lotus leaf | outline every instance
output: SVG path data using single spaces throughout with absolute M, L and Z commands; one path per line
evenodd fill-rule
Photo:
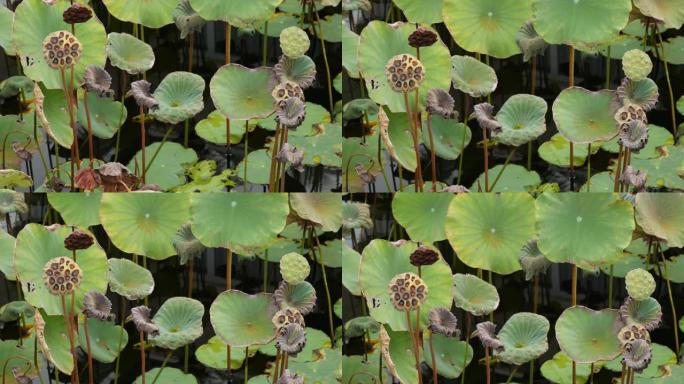
M 329 231 L 334 232 L 338 231 L 341 226 L 342 216 L 341 207 L 342 209 L 342 201 L 338 194 L 330 193 L 318 193 L 314 194 L 302 193 L 292 193 L 290 196 L 290 204 L 293 210 L 301 219 L 309 221 L 320 226 L 323 231 Z
M 176 8 L 181 0 L 163 0 L 157 1 L 145 0 L 141 1 L 135 0 L 103 0 L 109 12 L 115 17 L 120 20 L 143 25 L 149 28 L 159 28 L 169 24 L 173 23 L 173 15 Z
M 264 118 L 274 113 L 274 100 L 271 94 L 273 87 L 271 83 L 272 69 L 265 67 L 250 69 L 238 64 L 229 64 L 222 67 L 215 73 L 210 82 L 210 91 L 213 102 L 217 109 L 228 118 L 239 120 L 258 118 Z
M 179 71 L 168 74 L 162 81 L 153 93 L 154 98 L 159 102 L 159 107 L 152 112 L 152 116 L 159 121 L 172 124 L 176 124 L 192 117 L 204 109 L 203 95 L 205 84 L 201 76 L 188 72 L 183 72 Z
M 560 133 L 571 142 L 578 144 L 582 143 L 587 144 L 595 141 L 611 139 L 617 135 L 617 127 L 614 117 L 618 107 L 614 91 L 606 90 L 592 92 L 580 87 L 572 87 L 562 91 L 554 102 L 553 107 L 553 117 Z
M 269 343 L 275 336 L 276 329 L 271 320 L 274 313 L 271 305 L 272 295 L 265 293 L 251 295 L 235 290 L 228 290 L 218 295 L 212 304 L 210 310 L 211 323 L 217 335 L 225 342 L 235 348 Z
M 491 94 L 497 87 L 498 83 L 498 79 L 494 69 L 472 57 L 468 56 L 460 56 L 456 55 L 451 58 L 451 76 L 454 87 L 459 90 L 470 95 L 472 97 L 482 97 Z
M 621 346 L 617 335 L 620 325 L 619 317 L 616 310 L 606 309 L 597 311 L 581 306 L 576 306 L 565 309 L 556 322 L 555 328 L 556 338 L 562 351 L 578 363 L 592 363 L 602 360 L 610 360 L 616 357 L 621 351 Z
M 184 373 L 181 369 L 170 367 L 165 367 L 163 370 L 158 367 L 150 370 L 145 373 L 146 382 L 152 382 L 156 379 L 162 383 L 185 384 L 197 384 L 198 382 L 196 378 L 191 374 Z M 140 375 L 134 382 L 134 384 L 142 384 L 142 378 Z
M 155 282 L 150 271 L 127 259 L 112 258 L 108 260 L 109 267 L 108 272 L 108 281 L 111 290 L 131 301 L 143 299 L 151 294 L 154 289 Z
M 112 65 L 133 75 L 143 73 L 151 69 L 155 62 L 155 56 L 151 46 L 129 34 L 112 32 L 108 36 L 108 41 L 106 49 L 108 57 Z
M 66 223 L 82 227 L 88 227 L 100 224 L 99 212 L 100 202 L 102 197 L 102 193 L 98 191 L 75 193 L 47 193 L 49 204 L 58 211 Z
M 200 16 L 207 20 L 225 20 L 232 24 L 240 25 L 257 21 L 267 20 L 274 12 L 276 7 L 281 4 L 284 0 L 257 0 L 237 3 L 229 2 L 219 2 L 212 0 L 191 0 L 190 3 Z M 300 7 L 295 13 L 301 12 L 301 4 Z
M 532 313 L 525 312 L 521 312 L 513 315 L 509 318 L 498 333 L 498 337 L 504 345 L 504 350 L 500 352 L 495 352 L 495 356 L 498 356 L 504 362 L 515 365 L 521 365 L 539 357 L 548 350 L 547 336 L 550 326 L 549 321 L 543 316 Z
M 499 306 L 499 296 L 496 287 L 473 275 L 456 273 L 458 274 L 453 275 L 452 290 L 453 297 L 456 307 L 463 309 L 476 316 L 480 316 L 488 314 L 494 311 Z
M 546 131 L 545 117 L 547 110 L 547 103 L 541 98 L 533 95 L 519 94 L 511 97 L 506 101 L 497 114 L 496 118 L 501 124 L 502 128 L 501 132 L 493 135 L 494 139 L 506 145 L 519 146 L 535 139 L 541 135 Z
M 455 341 L 451 338 L 438 334 L 433 334 L 432 336 L 437 370 L 440 376 L 451 379 L 459 377 L 465 368 L 472 360 L 474 352 L 471 346 L 463 341 Z M 428 336 L 424 333 L 423 340 L 423 348 L 425 352 L 424 361 L 432 368 L 432 356 Z
M 159 141 L 145 147 L 146 154 L 153 154 L 146 156 L 146 182 L 149 184 L 155 184 L 165 191 L 179 186 L 186 183 L 185 171 L 188 166 L 194 164 L 198 159 L 196 152 L 190 148 L 184 148 L 181 144 L 173 142 L 161 143 Z M 142 154 L 139 150 L 133 159 L 129 162 L 127 166 L 129 170 L 142 169 Z
M 392 202 L 392 211 L 397 223 L 404 227 L 409 235 L 414 241 L 418 241 L 430 243 L 446 239 L 444 228 L 446 218 L 447 210 L 453 198 L 452 194 L 431 194 L 409 193 L 396 193 Z
M 90 339 L 90 349 L 93 359 L 103 363 L 110 363 L 114 362 L 119 353 L 125 348 L 128 342 L 128 333 L 120 326 L 93 318 L 87 321 L 88 335 Z M 79 342 L 86 351 L 87 341 L 85 331 L 86 324 L 79 325 L 79 333 L 78 338 Z
M 668 193 L 664 194 L 648 193 L 638 193 L 636 199 L 636 220 L 643 231 L 660 239 L 666 240 L 669 247 L 680 247 L 684 246 L 684 194 L 678 193 Z
M 465 124 L 451 120 L 445 119 L 439 116 L 431 115 L 431 127 L 433 134 L 433 138 L 436 156 L 448 160 L 453 160 L 457 158 L 461 155 L 463 149 L 470 143 L 472 136 L 470 128 Z M 423 121 L 422 140 L 428 149 L 432 149 L 427 128 L 427 120 Z
M 204 344 L 197 348 L 195 355 L 198 361 L 207 367 L 219 370 L 226 370 L 227 346 L 218 336 L 213 336 Z M 245 348 L 236 348 L 231 350 L 230 356 L 231 360 L 231 369 L 237 369 L 241 367 L 245 359 Z M 251 349 L 250 348 L 249 353 L 250 358 L 257 352 Z
M 510 164 L 504 169 L 504 165 L 497 165 L 489 169 L 490 181 L 489 192 L 526 192 L 532 190 L 541 184 L 541 177 L 534 171 L 529 171 L 523 166 L 516 164 Z M 483 172 L 471 186 L 471 190 L 476 191 L 483 188 L 485 184 L 485 176 Z M 496 175 L 493 180 L 491 175 Z M 495 184 L 492 182 L 498 178 Z
M 204 306 L 197 300 L 185 297 L 172 297 L 164 302 L 154 316 L 153 321 L 159 328 L 159 334 L 151 337 L 150 340 L 153 345 L 172 350 L 191 343 L 201 336 L 203 332 L 202 319 L 204 312 Z

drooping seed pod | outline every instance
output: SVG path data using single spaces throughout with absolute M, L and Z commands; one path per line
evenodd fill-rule
M 302 351 L 306 343 L 306 331 L 301 325 L 294 323 L 289 324 L 278 328 L 276 338 L 276 347 L 291 356 L 295 356 Z
M 432 45 L 439 39 L 436 33 L 430 30 L 423 27 L 419 27 L 409 35 L 408 40 L 410 46 L 416 48 L 427 47 Z
M 425 266 L 433 264 L 439 260 L 439 254 L 432 249 L 424 246 L 421 246 L 411 253 L 410 257 L 410 261 L 412 265 L 417 266 Z

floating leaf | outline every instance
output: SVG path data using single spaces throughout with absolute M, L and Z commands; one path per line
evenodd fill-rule
M 210 368 L 220 370 L 227 370 L 227 345 L 217 336 L 213 336 L 208 341 L 208 342 L 198 347 L 195 352 L 195 356 L 200 363 Z M 230 368 L 234 370 L 241 367 L 245 359 L 245 348 L 236 348 L 231 349 L 230 358 L 231 359 Z M 256 352 L 250 348 L 249 353 L 249 357 L 252 357 Z
M 509 164 L 504 170 L 503 165 L 499 164 L 489 169 L 490 187 L 489 192 L 526 192 L 538 187 L 541 183 L 541 178 L 537 172 L 528 170 L 523 166 L 516 164 Z M 484 189 L 485 183 L 485 176 L 483 172 L 473 184 L 470 189 L 476 191 L 479 189 Z M 498 176 L 499 180 L 494 185 L 494 181 Z
M 215 106 L 223 114 L 229 118 L 239 120 L 258 118 L 264 118 L 274 113 L 274 100 L 271 94 L 273 87 L 271 83 L 272 72 L 270 68 L 262 67 L 251 69 L 238 64 L 229 64 L 220 68 L 213 76 L 210 83 L 210 93 Z
M 555 354 L 552 359 L 545 361 L 540 368 L 542 376 L 551 382 L 556 384 L 583 384 L 587 382 L 591 373 L 591 364 L 585 363 L 579 363 L 575 365 L 576 378 L 575 383 L 572 382 L 572 374 L 573 366 L 572 361 L 564 352 L 560 351 Z
M 167 74 L 153 93 L 154 98 L 159 102 L 158 109 L 154 110 L 151 114 L 154 118 L 162 122 L 172 124 L 176 124 L 192 117 L 204 109 L 203 95 L 205 84 L 202 77 L 193 73 L 178 71 Z
M 271 305 L 272 295 L 265 293 L 251 295 L 235 290 L 228 290 L 218 295 L 212 304 L 210 310 L 211 323 L 217 335 L 225 342 L 235 348 L 269 343 L 275 336 L 276 329 L 271 320 L 274 313 Z

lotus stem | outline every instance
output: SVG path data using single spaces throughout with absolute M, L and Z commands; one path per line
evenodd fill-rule
M 463 132 L 461 144 L 461 149 L 459 157 L 459 162 L 457 180 L 456 184 L 460 185 L 462 177 L 463 161 L 464 154 L 465 148 L 466 134 L 468 127 L 468 113 L 470 98 L 469 94 L 464 94 L 464 109 L 463 116 L 464 114 L 464 119 L 463 123 L 465 127 Z
M 273 370 L 273 374 L 272 383 L 275 384 L 279 378 L 278 373 L 279 375 L 279 365 L 281 358 L 281 351 L 278 349 L 276 349 L 276 355 Z
M 431 124 L 431 116 L 428 112 L 427 117 L 427 127 L 429 136 L 431 152 L 431 161 L 432 183 L 432 189 L 431 187 L 432 192 L 436 192 L 436 185 L 437 181 L 436 170 L 436 158 L 435 149 Z
M 37 127 L 37 112 L 34 107 L 34 115 L 33 134 L 34 140 L 36 144 L 38 152 L 40 156 L 41 161 L 43 168 L 44 173 L 46 176 L 49 172 L 49 168 L 47 164 L 42 150 L 40 141 L 38 140 Z M 3 151 L 3 157 L 4 155 L 4 149 Z
M 245 358 L 244 377 L 244 384 L 247 384 L 248 380 L 248 364 L 249 358 L 248 351 L 248 347 L 246 347 L 245 350 Z
M 469 343 L 471 335 L 471 328 L 472 318 L 470 312 L 466 312 L 466 336 L 465 340 L 466 348 L 466 353 L 464 354 L 463 365 L 463 371 L 461 375 L 461 384 L 464 384 L 465 382 L 467 363 L 467 347 Z
M 72 325 L 71 320 L 71 313 L 68 313 L 64 294 L 60 294 L 60 297 L 65 324 L 67 330 L 70 347 L 70 351 L 72 356 L 73 364 L 71 379 L 72 383 L 79 383 L 79 374 L 78 363 L 74 343 L 74 338 Z
M 60 68 L 60 74 L 62 82 L 63 91 L 65 95 L 70 123 L 70 127 L 72 128 L 73 139 L 71 149 L 71 170 L 70 189 L 73 190 L 74 188 L 75 162 L 78 161 L 78 144 L 77 133 L 71 96 L 71 90 L 66 82 L 64 68 Z M 55 143 L 55 144 L 57 148 L 57 143 Z
M 264 30 L 262 48 L 262 66 L 267 66 L 268 60 L 267 56 L 268 54 L 268 21 L 264 21 Z
M 377 152 L 378 164 L 380 168 L 384 181 L 387 191 L 391 191 L 392 190 L 386 173 L 385 170 L 382 159 L 382 140 L 378 140 L 378 148 Z M 347 190 L 348 192 L 348 188 L 347 186 Z M 391 170 L 391 165 L 390 168 Z M 348 168 L 347 171 L 348 173 Z
M 159 370 L 155 376 L 152 382 L 152 384 L 155 384 L 157 380 L 161 374 L 163 370 L 166 366 L 170 357 L 172 356 L 173 350 L 169 350 L 164 360 L 163 361 L 161 366 Z M 144 374 L 143 372 L 143 376 L 144 378 Z
M 232 250 L 226 247 L 226 290 L 230 290 L 232 286 L 232 261 L 233 257 Z M 226 359 L 227 357 L 227 369 L 229 381 L 232 380 L 231 359 L 231 346 L 227 343 Z
M 118 124 L 119 129 L 117 131 L 115 149 L 114 162 L 118 161 L 119 150 L 120 146 L 120 139 L 123 121 L 123 116 L 125 109 L 125 93 L 127 81 L 127 72 L 122 71 L 121 95 L 121 99 L 120 101 L 121 105 Z
M 620 383 L 623 384 L 624 384 L 626 373 L 626 365 L 623 361 L 622 365 L 622 369 L 620 379 Z
M 612 264 L 609 268 L 608 290 L 608 308 L 612 310 L 613 302 L 613 266 Z
M 618 160 L 617 158 L 616 170 L 614 176 L 614 192 L 619 192 L 621 188 L 620 180 L 622 169 L 621 171 L 622 163 L 622 159 L 624 151 L 624 149 L 622 145 L 620 143 L 619 147 Z
M 416 159 L 415 180 L 414 179 L 415 184 L 414 187 L 416 192 L 422 192 L 422 174 L 420 156 L 417 133 L 417 129 L 415 126 L 415 122 L 409 101 L 408 92 L 404 91 L 403 93 L 406 111 L 410 124 L 411 131 L 413 142 L 415 155 Z
M 669 277 L 668 265 L 666 261 L 665 256 L 659 243 L 657 243 L 656 246 L 661 256 L 661 260 L 663 264 L 664 268 L 665 276 L 664 276 L 667 286 L 669 300 L 672 313 L 673 321 L 673 328 L 677 360 L 679 361 L 680 357 L 680 347 L 678 331 L 678 323 L 676 309 L 674 301 L 672 292 L 671 283 Z
M 194 258 L 192 256 L 188 261 L 188 297 L 192 299 L 193 288 L 193 284 L 194 270 L 193 266 L 194 262 Z M 189 344 L 186 344 L 184 348 L 184 373 L 188 373 L 189 361 Z
M 416 338 L 413 330 L 410 315 L 410 310 L 406 309 L 405 312 L 407 324 L 408 331 L 411 338 L 412 343 L 411 344 L 415 360 L 415 366 L 417 371 L 418 381 L 419 384 L 422 384 L 422 374 L 420 368 L 420 363 Z
M 328 320 L 331 339 L 334 347 L 335 343 L 334 330 L 332 314 L 332 302 L 329 288 L 327 278 L 326 268 L 323 259 L 323 255 L 321 251 L 320 241 L 316 235 L 313 225 L 310 226 L 310 237 L 315 241 L 315 245 L 316 251 L 313 247 L 311 250 L 315 261 L 317 252 L 321 260 L 316 260 L 321 263 L 321 267 L 323 278 L 324 286 L 326 294 Z
M 433 384 L 438 384 L 438 375 L 436 363 L 436 359 L 433 342 L 433 333 L 428 331 L 429 333 L 429 345 L 432 363 L 433 379 Z
M 83 326 L 86 339 L 87 354 L 88 372 L 88 384 L 94 384 L 93 373 L 93 366 L 92 359 L 91 344 L 89 332 L 88 327 L 88 318 L 86 315 L 84 318 L 84 322 Z
M 7 368 L 10 361 L 14 359 L 23 360 L 31 364 L 31 361 L 22 356 L 17 355 L 13 355 L 13 356 L 8 357 L 5 361 L 3 365 L 2 374 L 2 384 L 6 384 L 6 378 Z
M 165 133 L 159 146 L 157 147 L 150 160 L 147 164 L 145 168 L 146 173 L 149 170 L 157 157 L 157 156 L 167 141 L 168 137 L 173 130 L 173 126 L 169 126 L 169 127 Z
M 506 159 L 502 168 L 497 175 L 489 189 L 489 191 L 493 191 L 495 187 L 500 178 L 503 174 L 506 168 L 510 162 L 513 156 L 517 149 L 517 147 L 514 147 L 514 148 L 509 154 Z
M 318 35 L 321 45 L 326 72 L 327 88 L 330 111 L 333 121 L 335 119 L 333 111 L 334 111 L 334 104 L 332 94 L 332 80 L 330 72 L 330 68 L 328 60 L 326 46 L 320 20 L 319 14 L 312 2 L 311 7 L 316 17 L 316 22 L 313 27 L 314 32 L 316 32 L 316 25 L 318 25 L 318 33 L 315 33 Z
M 576 307 L 577 303 L 577 265 L 572 263 L 571 278 L 571 305 Z M 575 384 L 576 382 L 576 363 L 573 359 L 572 364 L 572 383 Z
M 267 292 L 268 290 L 268 268 L 269 268 L 268 264 L 269 260 L 268 249 L 264 251 L 263 270 L 263 292 Z
M 278 149 L 280 136 L 281 127 L 279 122 L 276 122 L 275 136 L 274 136 L 271 153 L 271 161 L 269 181 L 269 192 L 275 192 L 275 180 L 276 164 L 276 156 L 278 152 L 279 148 Z
M 248 126 L 249 120 L 245 120 L 245 136 L 244 161 L 243 159 L 244 165 L 244 175 L 243 182 L 244 192 L 248 192 L 248 165 L 249 143 L 249 128 Z
M 232 26 L 227 21 L 225 24 L 225 38 L 226 36 L 225 45 L 225 63 L 226 65 L 231 63 L 231 38 Z M 226 168 L 231 168 L 231 160 L 232 156 L 231 147 L 230 136 L 231 128 L 230 119 L 226 117 L 226 143 L 227 147 L 226 152 L 226 162 L 227 160 Z
M 122 311 L 121 316 L 120 329 L 117 350 L 121 351 L 121 347 L 123 339 L 124 327 L 125 323 L 126 303 L 127 303 L 125 298 L 121 296 L 121 303 L 122 303 L 121 307 Z M 115 369 L 114 380 L 114 384 L 117 384 L 118 382 L 120 362 L 120 353 L 118 353 L 116 357 Z
M 278 180 L 280 193 L 285 191 L 285 179 L 286 163 L 282 164 L 277 164 L 279 171 L 279 175 Z M 280 148 L 282 149 L 287 142 L 288 138 L 288 128 L 284 127 L 283 131 L 281 135 L 281 143 Z
M 146 366 L 145 345 L 144 331 L 139 331 L 140 350 L 141 366 L 141 370 L 142 384 L 146 384 L 146 379 L 145 375 L 146 371 L 145 364 Z
M 573 87 L 574 85 L 575 52 L 574 46 L 569 46 L 569 81 L 568 88 Z M 574 190 L 574 155 L 574 144 L 571 140 L 569 143 L 570 159 L 569 157 L 570 175 L 570 187 L 573 192 Z
M 88 131 L 89 158 L 90 162 L 90 168 L 93 169 L 94 156 L 93 135 L 91 120 L 88 103 L 88 92 L 89 91 L 85 90 L 83 99 Z
M 662 36 L 659 30 L 657 23 L 654 23 L 654 29 L 659 41 L 660 49 L 658 49 L 656 44 L 656 50 L 659 55 L 664 66 L 669 95 L 670 108 L 672 123 L 672 125 L 675 143 L 678 143 L 679 139 L 678 131 L 678 127 L 676 123 L 676 117 L 675 108 L 674 95 L 669 72 L 669 66 L 667 62 Z
M 511 372 L 506 382 L 506 384 L 509 384 L 517 371 L 518 370 L 520 366 L 516 365 Z M 573 382 L 574 384 L 574 379 Z

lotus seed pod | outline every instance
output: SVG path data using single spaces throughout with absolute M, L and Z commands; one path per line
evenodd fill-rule
M 433 264 L 439 260 L 439 256 L 437 252 L 427 247 L 421 246 L 411 253 L 410 258 L 410 263 L 415 266 L 425 266 Z
M 650 343 L 643 340 L 636 340 L 633 342 L 628 343 L 623 346 L 622 354 L 623 356 L 622 362 L 628 367 L 639 373 L 643 371 L 650 364 L 652 357 L 652 347 Z
M 618 338 L 623 346 L 636 340 L 644 340 L 650 343 L 650 335 L 648 331 L 644 325 L 634 323 L 623 327 L 618 333 Z
M 433 45 L 438 39 L 438 37 L 436 33 L 423 27 L 419 27 L 409 35 L 408 40 L 410 46 L 415 48 L 426 47 Z
M 388 285 L 388 292 L 392 303 L 397 310 L 403 311 L 417 309 L 427 300 L 428 288 L 421 278 L 415 274 L 410 272 L 406 272 L 397 275 L 392 279 Z
M 400 54 L 390 59 L 386 66 L 385 71 L 389 85 L 395 92 L 405 92 L 412 91 L 418 88 L 425 78 L 425 72 L 423 64 L 414 56 L 407 54 Z
M 654 278 L 648 271 L 640 268 L 629 271 L 625 277 L 626 288 L 630 297 L 638 301 L 647 299 L 654 292 L 656 285 Z
M 86 6 L 76 3 L 74 3 L 68 8 L 63 12 L 63 18 L 64 22 L 71 24 L 82 23 L 86 22 L 92 18 L 93 14 L 92 10 Z
M 43 52 L 47 65 L 54 69 L 67 68 L 71 67 L 77 63 L 81 57 L 82 49 L 81 43 L 79 41 L 74 35 L 67 31 L 58 31 L 47 35 L 43 42 Z
M 88 234 L 79 230 L 75 230 L 66 237 L 64 241 L 65 248 L 71 251 L 87 249 L 94 243 L 94 239 Z
M 296 285 L 304 281 L 308 276 L 310 272 L 310 267 L 308 262 L 305 257 L 297 253 L 292 252 L 282 256 L 280 263 L 280 271 L 283 278 L 288 284 Z
M 272 322 L 277 329 L 290 324 L 297 324 L 305 328 L 305 324 L 303 316 L 300 311 L 296 309 L 291 307 L 287 307 L 278 311 L 272 318 Z
M 640 81 L 646 79 L 652 70 L 653 65 L 649 56 L 641 50 L 637 49 L 628 50 L 623 56 L 622 61 L 623 70 L 628 78 L 634 81 Z
M 293 59 L 295 59 L 305 55 L 310 46 L 310 41 L 306 32 L 300 28 L 295 26 L 294 26 L 283 29 L 280 35 L 280 45 L 282 50 L 285 55 Z
M 303 102 L 305 101 L 304 94 L 302 89 L 297 83 L 290 81 L 285 81 L 275 86 L 272 92 L 272 95 L 276 102 L 279 103 L 293 97 L 297 97 Z
M 61 256 L 52 259 L 47 262 L 43 269 L 43 276 L 44 282 L 51 294 L 58 295 L 62 295 L 71 293 L 79 286 L 82 280 L 82 272 L 77 263 L 68 257 Z

